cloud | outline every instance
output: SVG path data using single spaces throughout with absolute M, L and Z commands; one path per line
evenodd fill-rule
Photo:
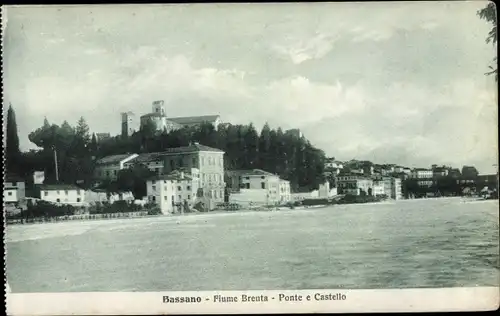
M 287 43 L 279 45 L 273 45 L 272 49 L 279 54 L 290 59 L 295 64 L 300 64 L 308 60 L 315 59 L 319 59 L 325 56 L 332 49 L 337 37 L 330 35 L 320 33 L 310 38 L 304 39 L 297 38 L 289 39 Z

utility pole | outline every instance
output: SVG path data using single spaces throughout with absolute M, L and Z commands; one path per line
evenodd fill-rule
M 58 164 L 57 159 L 57 153 L 56 148 L 57 147 L 53 146 L 54 154 L 55 170 L 56 178 L 56 182 L 59 182 Z

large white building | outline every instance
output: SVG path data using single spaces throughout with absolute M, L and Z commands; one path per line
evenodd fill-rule
M 228 186 L 232 192 L 230 196 L 230 202 L 235 203 L 244 203 L 248 201 L 252 201 L 259 204 L 270 205 L 278 205 L 287 203 L 291 201 L 290 183 L 286 180 L 280 179 L 278 175 L 259 169 L 254 169 L 252 170 L 237 170 L 229 171 L 226 175 L 229 181 Z
M 55 203 L 68 204 L 77 206 L 79 205 L 83 205 L 85 201 L 85 191 L 82 189 L 73 185 L 59 184 L 54 184 L 52 185 L 37 185 L 35 194 L 37 198 L 48 202 Z
M 133 159 L 139 155 L 137 154 L 122 154 L 118 155 L 107 156 L 102 158 L 96 161 L 96 164 L 94 172 L 94 177 L 99 180 L 116 180 L 119 171 L 125 168 L 125 164 L 129 161 Z
M 190 172 L 182 170 L 178 170 L 166 175 L 157 175 L 148 179 L 146 183 L 147 189 L 147 196 L 149 201 L 156 204 L 160 209 L 163 214 L 182 213 L 193 207 L 198 201 L 205 202 L 204 197 L 200 195 L 199 188 L 200 181 L 199 174 L 199 170 L 193 167 Z

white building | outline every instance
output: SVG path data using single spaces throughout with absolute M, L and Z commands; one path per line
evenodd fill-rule
M 228 185 L 233 192 L 230 197 L 230 203 L 237 203 L 253 199 L 257 203 L 261 203 L 267 205 L 276 205 L 288 203 L 292 200 L 289 181 L 280 179 L 278 175 L 259 169 L 254 169 L 252 170 L 244 170 L 230 171 L 226 173 L 229 182 Z
M 291 196 L 293 202 L 304 201 L 302 200 L 309 199 L 318 199 L 319 197 L 319 190 L 312 190 L 314 191 L 306 192 L 292 193 Z
M 96 166 L 94 172 L 94 177 L 99 180 L 116 180 L 119 171 L 125 168 L 125 164 L 129 161 L 133 159 L 139 155 L 137 154 L 122 154 L 118 155 L 107 156 L 102 158 L 96 161 Z
M 323 184 L 320 184 L 319 186 L 318 193 L 318 197 L 321 198 L 329 198 L 337 195 L 337 188 L 330 188 L 330 185 L 328 181 Z
M 382 181 L 375 181 L 373 182 L 372 195 L 374 196 L 378 196 L 385 195 L 389 196 L 390 193 L 389 193 L 385 191 L 384 182 Z
M 185 207 L 191 208 L 199 201 L 204 202 L 203 196 L 199 196 L 198 192 L 200 180 L 198 169 L 192 168 L 190 173 L 182 171 L 175 171 L 167 175 L 158 175 L 148 179 L 146 183 L 147 189 L 147 196 L 149 201 L 157 204 L 163 214 L 182 213 L 186 211 Z
M 73 185 L 59 184 L 52 185 L 36 185 L 36 197 L 44 201 L 55 203 L 68 204 L 77 206 L 79 205 L 83 205 L 85 201 L 85 191 Z
M 25 182 L 22 180 L 14 177 L 12 178 L 7 178 L 4 184 L 3 197 L 5 203 L 18 203 L 24 200 L 26 196 Z
M 433 171 L 429 169 L 417 168 L 415 169 L 413 169 L 411 173 L 411 178 L 422 179 L 429 179 L 433 178 Z
M 390 177 L 384 177 L 382 181 L 384 188 L 385 194 L 390 198 L 396 200 L 402 199 L 402 183 L 400 178 Z
M 84 201 L 87 203 L 106 202 L 113 203 L 117 201 L 134 201 L 134 197 L 132 192 L 128 191 L 122 192 L 116 192 L 108 193 L 103 190 L 86 190 L 84 193 Z

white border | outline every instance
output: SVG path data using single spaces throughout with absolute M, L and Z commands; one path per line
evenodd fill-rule
M 409 312 L 475 311 L 495 310 L 499 308 L 500 294 L 500 287 L 473 287 L 467 288 L 408 289 L 352 290 L 335 289 L 331 290 L 263 291 L 226 291 L 216 292 L 212 291 L 188 292 L 145 292 L 129 293 L 121 292 L 111 293 L 107 292 L 73 293 L 40 293 L 22 294 L 8 293 L 6 302 L 8 315 L 110 315 L 135 314 L 139 315 L 152 314 L 213 314 L 300 313 Z M 163 303 L 163 296 L 201 296 L 201 303 Z M 213 301 L 213 295 L 234 296 L 240 297 L 238 303 L 217 303 Z M 264 295 L 268 296 L 269 302 L 241 302 L 242 294 L 259 296 Z M 313 296 L 317 293 L 337 295 L 337 299 L 345 294 L 345 300 L 338 300 L 316 301 Z M 278 300 L 279 294 L 292 295 L 302 295 L 302 301 L 288 302 Z M 310 294 L 310 302 L 306 299 Z

